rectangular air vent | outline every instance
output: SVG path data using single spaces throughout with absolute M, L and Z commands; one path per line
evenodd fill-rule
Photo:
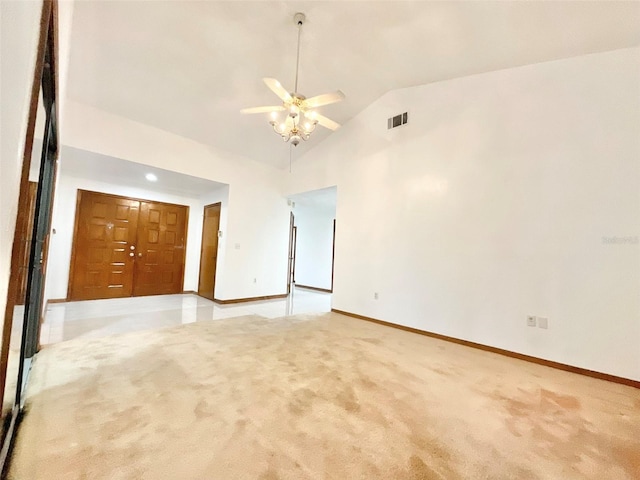
M 403 113 L 395 116 L 388 119 L 388 129 L 390 129 L 398 127 L 407 123 L 408 121 L 408 111 Z

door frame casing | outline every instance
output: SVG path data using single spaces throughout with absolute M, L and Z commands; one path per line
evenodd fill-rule
M 335 260 L 335 254 L 336 232 L 336 220 L 334 217 L 333 222 L 333 227 L 332 248 L 332 257 L 331 278 L 331 290 L 330 288 L 331 293 L 333 293 L 334 287 L 334 282 Z
M 298 226 L 294 225 L 292 231 L 292 254 L 291 277 L 291 282 L 294 286 L 296 283 L 295 276 L 296 268 L 296 264 L 297 242 L 297 230 Z
M 55 189 L 57 170 L 57 161 L 59 148 L 57 127 L 59 116 L 57 104 L 59 86 L 58 77 L 58 0 L 44 0 L 41 9 L 39 38 L 36 48 L 25 137 L 22 155 L 22 167 L 18 197 L 17 216 L 25 210 L 28 199 L 29 171 L 31 167 L 40 92 L 43 87 L 43 79 L 46 72 L 49 92 L 53 97 L 50 113 L 51 119 L 55 126 L 50 153 L 53 159 L 53 183 L 51 195 L 55 197 Z M 7 376 L 8 359 L 14 312 L 19 288 L 17 271 L 20 261 L 18 254 L 19 242 L 14 230 L 14 236 L 10 264 L 10 272 L 7 288 L 0 353 L 0 398 L 4 398 Z M 3 419 L 0 455 L 0 474 L 4 474 L 10 447 L 12 443 L 16 424 L 21 412 L 18 401 L 7 419 Z M 39 336 L 43 313 L 39 312 L 36 329 Z M 46 261 L 48 242 L 43 247 L 43 260 Z M 20 364 L 23 363 L 24 340 L 21 344 Z M 16 398 L 20 392 L 20 379 L 19 379 Z M 40 347 L 36 339 L 36 348 Z M 51 209 L 48 214 L 51 218 Z M 45 58 L 48 52 L 49 58 Z
M 292 257 L 293 251 L 292 253 L 293 245 L 293 230 L 295 223 L 295 217 L 293 212 L 291 210 L 290 214 L 289 241 L 288 255 L 287 274 L 287 294 L 291 294 L 292 284 Z
M 73 301 L 71 297 L 73 279 L 76 257 L 77 237 L 79 225 L 79 210 L 82 198 L 82 193 L 85 192 L 89 194 L 97 194 L 133 201 L 152 203 L 157 203 L 179 207 L 186 208 L 185 237 L 184 242 L 184 247 L 182 250 L 182 261 L 183 266 L 181 274 L 180 284 L 182 285 L 181 292 L 184 288 L 184 281 L 186 266 L 186 256 L 188 237 L 188 225 L 190 210 L 189 205 L 182 205 L 169 202 L 159 201 L 132 197 L 115 194 L 83 189 L 78 188 L 76 194 L 76 203 L 70 262 L 69 269 L 69 275 L 67 287 L 66 301 Z
M 57 26 L 57 0 L 48 0 L 43 2 L 42 13 L 40 23 L 40 35 L 37 50 L 27 125 L 18 202 L 18 213 L 26 208 L 28 200 L 29 174 L 31 164 L 39 97 L 44 70 L 45 58 L 45 50 L 49 42 L 53 55 L 53 62 L 51 62 L 52 75 L 55 83 L 54 89 L 57 98 L 58 77 L 57 66 L 57 51 L 58 47 Z M 14 309 L 18 295 L 17 271 L 19 264 L 17 239 L 14 232 L 10 271 L 4 317 L 4 325 L 1 344 L 0 365 L 0 398 L 3 398 L 6 380 L 9 344 L 12 328 Z M 58 116 L 58 112 L 56 108 L 53 115 Z

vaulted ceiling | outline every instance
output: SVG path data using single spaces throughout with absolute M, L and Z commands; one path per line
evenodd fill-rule
M 260 80 L 264 77 L 275 77 L 291 90 L 294 82 L 297 31 L 292 20 L 295 12 L 302 11 L 308 16 L 302 32 L 299 91 L 307 97 L 341 88 L 347 100 L 320 109 L 321 113 L 344 124 L 387 91 L 494 70 L 632 46 L 640 45 L 640 2 L 520 2 L 332 1 L 294 2 L 272 1 L 78 1 L 74 8 L 67 94 L 70 99 L 219 148 L 279 167 L 289 164 L 289 148 L 270 129 L 265 115 L 240 115 L 240 108 L 279 104 L 277 99 Z M 299 157 L 331 134 L 319 127 L 308 142 L 297 147 L 294 154 Z

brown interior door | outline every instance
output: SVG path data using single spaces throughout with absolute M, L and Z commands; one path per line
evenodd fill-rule
M 125 297 L 131 296 L 133 287 L 134 256 L 131 247 L 135 247 L 140 202 L 119 197 L 86 191 L 79 191 L 78 211 L 76 218 L 76 233 L 74 241 L 74 258 L 72 262 L 69 297 L 73 300 Z
M 183 284 L 186 235 L 186 226 L 188 207 L 154 202 L 141 201 L 138 224 L 138 240 L 136 248 L 135 279 L 133 292 L 134 296 L 181 293 Z
M 221 204 L 218 203 L 213 205 L 209 205 L 204 208 L 204 215 L 200 267 L 198 290 L 198 294 L 206 298 L 213 300 L 215 291 L 215 280 L 217 260 L 218 242 L 218 236 Z
M 19 237 L 18 241 L 19 249 L 18 253 L 19 263 L 17 274 L 18 294 L 16 300 L 16 305 L 23 305 L 25 300 L 26 294 L 28 270 L 35 211 L 36 196 L 38 184 L 35 182 L 29 182 L 26 211 L 20 212 L 16 222 L 16 233 Z

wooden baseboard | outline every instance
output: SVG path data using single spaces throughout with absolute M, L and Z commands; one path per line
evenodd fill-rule
M 185 290 L 180 293 L 184 294 L 196 294 L 196 291 L 192 290 Z
M 540 358 L 486 345 L 431 332 L 384 321 L 361 315 L 332 308 L 332 312 L 394 328 L 466 346 L 510 357 L 565 371 L 629 386 L 640 389 L 640 381 L 635 380 L 590 370 Z
M 332 293 L 332 291 L 333 290 L 316 287 L 311 286 L 303 285 L 296 283 L 295 286 L 297 288 L 301 288 L 316 291 L 327 293 Z
M 221 305 L 240 303 L 258 301 L 287 298 L 288 294 L 283 294 L 266 296 L 233 299 L 222 300 L 213 298 L 214 303 L 223 304 Z
M 65 303 L 69 300 L 65 299 L 61 299 L 60 298 L 56 299 L 49 299 L 48 298 L 47 303 Z

